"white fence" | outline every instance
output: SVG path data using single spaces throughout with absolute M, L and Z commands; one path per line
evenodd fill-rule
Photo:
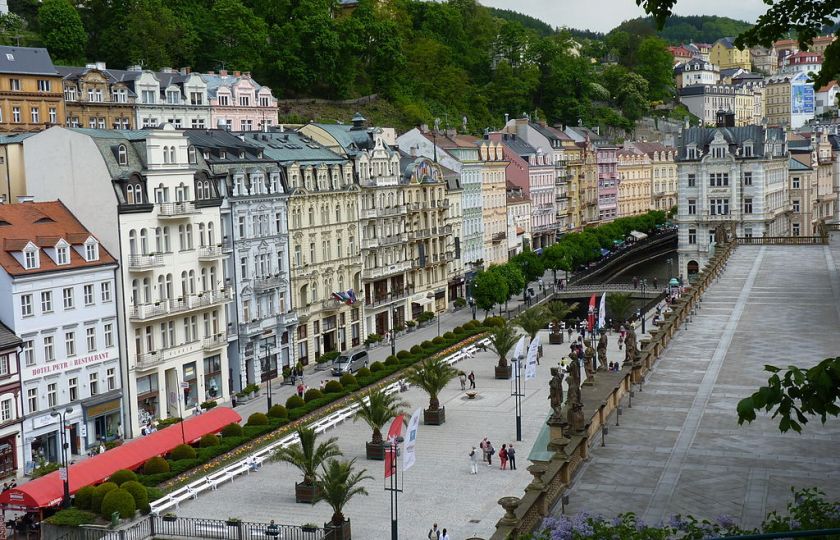
M 249 456 L 220 470 L 203 477 L 184 486 L 151 503 L 151 513 L 155 516 L 172 509 L 178 508 L 180 503 L 192 499 L 197 499 L 200 494 L 208 490 L 213 491 L 220 485 L 228 481 L 232 482 L 236 477 L 246 475 L 259 470 L 264 462 L 276 449 L 290 446 L 298 442 L 298 435 L 294 433 L 258 450 Z M 354 402 L 328 416 L 315 421 L 308 426 L 320 434 L 339 425 L 345 421 L 352 420 L 358 406 Z M 456 353 L 445 358 L 446 363 L 453 365 L 466 358 L 472 358 L 480 347 L 488 345 L 490 339 L 484 339 L 465 347 Z M 389 394 L 400 391 L 400 385 L 405 381 L 401 379 L 385 387 L 384 391 Z

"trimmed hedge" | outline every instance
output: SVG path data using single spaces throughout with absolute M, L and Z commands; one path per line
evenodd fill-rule
M 319 389 L 311 388 L 305 392 L 304 397 L 304 402 L 309 402 L 323 397 L 323 393 Z
M 419 345 L 415 345 L 410 348 L 410 352 L 412 355 L 416 355 L 422 353 L 423 351 L 422 347 Z
M 454 333 L 450 331 L 446 332 L 445 332 L 442 337 L 445 340 L 454 340 L 456 337 Z
M 385 367 L 383 363 L 376 361 L 377 362 L 373 362 L 370 366 L 370 370 L 373 374 L 374 373 L 382 371 Z
M 428 340 L 424 340 L 426 341 L 421 342 L 420 346 L 424 351 L 434 348 L 434 344 L 430 341 Z
M 135 503 L 135 507 L 143 513 L 146 514 L 150 512 L 149 495 L 147 488 L 138 482 L 136 481 L 128 481 L 120 485 L 120 488 L 130 493 Z
M 340 377 L 340 383 L 343 387 L 347 387 L 359 384 L 358 383 L 356 378 L 353 374 L 347 373 Z
M 84 510 L 90 509 L 91 505 L 91 500 L 95 487 L 93 486 L 84 486 L 77 491 L 74 498 L 74 506 L 79 509 Z
M 493 317 L 489 317 L 484 320 L 484 326 L 489 326 L 500 327 L 505 325 L 507 321 L 502 317 L 495 316 Z
M 95 513 L 100 513 L 102 508 L 103 501 L 105 497 L 110 491 L 117 490 L 118 488 L 117 484 L 110 482 L 106 482 L 101 484 L 95 488 L 91 498 L 91 510 Z
M 173 461 L 177 461 L 187 459 L 193 459 L 196 457 L 196 453 L 195 449 L 191 446 L 186 444 L 182 444 L 177 446 L 171 451 L 170 456 Z
M 384 363 L 386 364 L 384 365 L 395 365 L 399 364 L 399 361 L 397 357 L 392 355 L 389 355 L 386 359 Z
M 213 434 L 204 434 L 199 441 L 199 448 L 206 448 L 215 446 L 219 446 L 220 442 L 218 436 Z
M 94 523 L 96 520 L 96 515 L 90 512 L 74 508 L 60 510 L 60 511 L 45 520 L 48 523 L 55 526 L 74 527 L 78 527 L 84 524 Z
M 456 334 L 462 333 L 464 331 L 464 327 L 460 326 L 456 326 L 452 331 L 453 332 Z M 444 337 L 447 337 L 445 336 L 451 332 L 448 332 L 444 334 Z
M 357 370 L 355 377 L 356 375 L 357 380 L 362 379 L 360 378 L 370 377 L 372 373 L 371 369 L 366 367 L 364 367 Z
M 288 413 L 287 408 L 282 405 L 277 404 L 272 406 L 268 411 L 267 415 L 271 418 L 288 418 Z
M 231 423 L 224 427 L 221 431 L 221 435 L 226 438 L 231 437 L 238 437 L 242 436 L 243 432 L 243 428 L 237 423 Z
M 116 511 L 122 519 L 134 518 L 136 510 L 135 500 L 127 490 L 118 488 L 110 491 L 105 495 L 101 505 L 101 515 L 107 519 Z
M 341 382 L 334 380 L 330 380 L 325 384 L 324 389 L 324 393 L 328 393 L 327 394 L 340 392 L 344 389 Z
M 287 399 L 286 404 L 286 408 L 291 411 L 291 410 L 296 409 L 302 407 L 305 403 L 303 399 L 297 395 L 292 395 Z
M 113 482 L 119 486 L 126 482 L 131 481 L 137 481 L 137 475 L 133 471 L 122 469 L 115 472 L 109 477 L 109 481 Z
M 442 336 L 438 336 L 432 339 L 432 343 L 435 345 L 441 345 L 445 343 L 446 341 Z
M 268 425 L 268 418 L 265 414 L 257 412 L 250 415 L 246 423 L 246 426 L 263 426 Z
M 155 456 L 146 461 L 143 468 L 144 475 L 152 475 L 166 473 L 170 472 L 169 462 L 159 456 Z
M 397 352 L 396 356 L 399 360 L 403 360 L 408 358 L 412 355 L 409 351 L 401 350 Z

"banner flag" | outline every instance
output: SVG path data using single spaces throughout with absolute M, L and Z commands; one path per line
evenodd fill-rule
M 394 418 L 389 428 L 385 441 L 390 445 L 385 447 L 385 478 L 389 478 L 391 476 L 396 465 L 392 461 L 397 458 L 393 454 L 393 447 L 391 444 L 401 434 L 403 425 L 403 415 L 401 414 Z
M 606 292 L 604 292 L 602 296 L 600 301 L 599 312 L 599 320 L 598 325 L 599 329 L 605 328 L 606 324 Z
M 594 314 L 596 302 L 596 294 L 592 294 L 589 304 L 588 315 L 588 325 L 587 332 L 593 332 L 595 323 Z
M 540 343 L 540 339 L 538 335 L 531 343 L 528 350 L 527 361 L 525 372 L 525 380 L 530 380 L 536 378 L 536 371 L 537 361 Z
M 409 421 L 406 434 L 404 461 L 403 462 L 403 471 L 407 470 L 414 465 L 416 458 L 415 452 L 416 438 L 422 411 L 422 407 L 416 410 L 412 415 Z
M 518 358 L 523 355 L 524 351 L 525 337 L 523 334 L 520 338 L 515 347 L 513 356 L 512 360 L 516 362 Z

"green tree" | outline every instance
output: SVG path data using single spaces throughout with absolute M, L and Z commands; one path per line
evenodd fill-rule
M 521 313 L 513 322 L 518 327 L 523 329 L 532 342 L 540 330 L 546 327 L 549 320 L 549 315 L 544 306 L 536 306 Z
M 38 11 L 38 22 L 42 38 L 51 55 L 54 62 L 60 64 L 76 64 L 84 62 L 84 51 L 87 40 L 87 35 L 80 16 L 75 7 L 67 0 L 44 0 Z
M 322 472 L 318 474 L 317 484 L 319 488 L 316 500 L 317 502 L 324 501 L 328 503 L 334 512 L 331 520 L 332 524 L 339 526 L 343 525 L 345 520 L 343 510 L 347 503 L 354 497 L 360 495 L 368 495 L 367 490 L 359 484 L 366 480 L 374 480 L 371 476 L 366 474 L 366 468 L 359 471 L 354 470 L 355 459 L 348 461 L 330 459 L 323 467 Z
M 290 464 L 299 470 L 303 475 L 303 483 L 309 486 L 314 485 L 318 469 L 329 459 L 342 455 L 337 443 L 337 438 L 333 437 L 319 443 L 317 433 L 309 427 L 301 426 L 296 430 L 299 444 L 276 449 L 269 458 L 270 461 L 283 462 Z
M 371 444 L 382 444 L 383 440 L 381 429 L 388 421 L 403 413 L 408 404 L 397 393 L 387 394 L 382 390 L 376 390 L 362 395 L 354 396 L 353 400 L 358 407 L 353 420 L 363 420 L 372 430 Z
M 633 313 L 633 303 L 631 295 L 628 293 L 608 293 L 606 301 L 606 305 L 608 317 L 617 323 L 621 323 L 629 319 Z
M 212 46 L 207 49 L 208 58 L 204 62 L 210 64 L 221 61 L 227 68 L 245 71 L 252 71 L 257 67 L 266 48 L 268 35 L 267 28 L 264 20 L 256 15 L 239 0 L 215 0 L 211 10 L 206 43 Z
M 497 272 L 481 271 L 477 273 L 473 286 L 473 297 L 478 307 L 486 312 L 492 310 L 495 305 L 504 303 L 509 297 L 508 284 L 504 277 Z
M 509 259 L 511 263 L 518 267 L 523 274 L 527 283 L 535 281 L 542 277 L 546 269 L 544 258 L 531 251 L 525 251 Z
M 674 91 L 673 58 L 668 51 L 666 42 L 654 36 L 644 38 L 640 43 L 637 52 L 637 62 L 634 69 L 635 73 L 648 83 L 649 91 L 649 99 L 653 101 L 662 100 L 660 101 L 670 100 L 673 96 Z
M 505 299 L 506 304 L 510 297 L 519 294 L 524 290 L 526 283 L 525 277 L 519 267 L 509 263 L 500 265 L 493 265 L 488 270 L 489 273 L 494 273 L 502 277 L 507 284 L 507 291 L 508 295 Z
M 547 303 L 547 313 L 556 327 L 558 327 L 560 322 L 564 320 L 578 308 L 578 303 L 568 304 L 562 301 L 557 300 Z
M 511 323 L 495 327 L 488 336 L 490 343 L 488 347 L 499 356 L 498 365 L 501 368 L 505 368 L 508 366 L 507 355 L 516 344 L 520 336 Z
M 443 358 L 427 358 L 419 364 L 412 367 L 407 376 L 407 380 L 412 384 L 424 390 L 429 396 L 429 411 L 437 411 L 440 407 L 440 403 L 438 397 L 440 393 L 452 379 L 458 376 L 458 371 L 449 364 Z

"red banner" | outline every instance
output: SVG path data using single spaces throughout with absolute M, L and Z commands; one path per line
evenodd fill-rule
M 596 295 L 597 294 L 593 294 L 590 300 L 588 314 L 588 332 L 594 332 L 595 318 Z
M 390 445 L 385 450 L 385 478 L 389 478 L 392 474 L 395 467 L 393 451 L 394 447 L 393 442 L 396 438 L 400 436 L 403 428 L 403 415 L 401 414 L 394 418 L 389 428 L 385 442 Z

